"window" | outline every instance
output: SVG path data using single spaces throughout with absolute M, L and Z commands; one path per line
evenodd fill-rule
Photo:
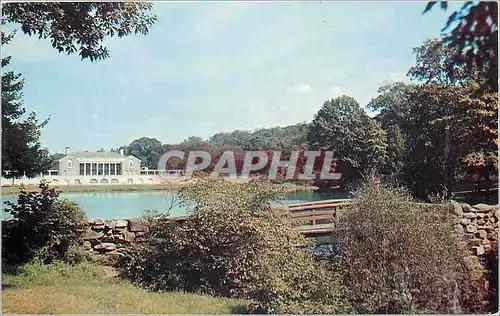
M 85 165 L 84 163 L 80 163 L 79 165 L 80 169 L 80 176 L 83 176 L 85 173 Z
M 115 163 L 111 163 L 110 168 L 110 175 L 116 175 L 116 165 Z
M 122 167 L 121 163 L 118 163 L 116 166 L 116 174 L 118 175 L 122 175 Z
M 108 175 L 110 174 L 109 171 L 109 163 L 105 163 L 104 166 L 104 175 Z
M 72 161 L 70 160 L 68 160 L 67 164 L 68 168 L 70 168 L 71 170 L 72 166 Z
M 129 161 L 129 168 L 133 168 L 133 161 Z
M 86 175 L 91 175 L 91 165 L 90 163 L 86 163 L 85 166 L 86 171 Z
M 90 174 L 94 175 L 97 175 L 97 164 L 95 163 L 93 163 L 91 164 L 92 168 L 92 173 Z
M 102 163 L 98 163 L 98 175 L 103 175 L 103 165 Z

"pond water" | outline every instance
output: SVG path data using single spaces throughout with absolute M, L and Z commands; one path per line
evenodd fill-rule
M 155 191 L 135 191 L 133 192 L 81 192 L 61 193 L 60 198 L 76 201 L 85 213 L 88 218 L 118 219 L 119 218 L 132 218 L 142 216 L 144 210 L 157 210 L 161 212 L 166 212 L 172 203 L 173 199 L 167 192 Z M 330 192 L 328 193 L 319 193 L 308 191 L 299 191 L 287 194 L 284 204 L 331 199 L 339 199 L 347 197 L 345 193 Z M 2 196 L 2 214 L 3 218 L 9 218 L 10 215 L 5 211 L 6 207 L 5 202 L 7 201 L 16 202 L 17 196 Z M 178 216 L 185 215 L 187 211 L 186 208 L 174 205 L 170 211 L 170 216 Z

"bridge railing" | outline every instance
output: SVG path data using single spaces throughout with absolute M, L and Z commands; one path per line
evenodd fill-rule
M 293 222 L 296 226 L 295 229 L 305 234 L 326 233 L 331 232 L 334 228 L 334 224 L 339 216 L 339 211 L 351 204 L 351 200 L 343 199 L 345 200 L 331 200 L 312 202 L 290 204 L 288 210 Z

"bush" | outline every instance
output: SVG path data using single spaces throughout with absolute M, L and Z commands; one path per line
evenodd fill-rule
M 68 251 L 71 247 L 81 245 L 81 238 L 84 231 L 84 214 L 78 206 L 72 201 L 58 199 L 59 193 L 54 189 L 49 187 L 47 183 L 43 182 L 39 185 L 40 192 L 26 192 L 23 187 L 16 203 L 7 202 L 9 207 L 8 212 L 13 216 L 12 220 L 4 221 L 2 229 L 2 259 L 5 264 L 25 262 L 36 258 L 41 261 L 46 263 L 56 260 L 63 260 L 67 257 Z M 72 253 L 69 254 L 74 257 Z
M 183 221 L 173 221 L 169 219 L 158 219 L 150 230 L 147 244 L 130 248 L 122 265 L 122 272 L 137 284 L 156 291 L 175 290 L 206 293 L 228 297 L 249 299 L 254 302 L 254 309 L 261 312 L 284 313 L 330 313 L 346 311 L 347 307 L 338 279 L 332 271 L 314 261 L 312 252 L 301 250 L 296 246 L 309 244 L 301 235 L 293 231 L 290 220 L 286 215 L 271 208 L 268 202 L 282 195 L 282 191 L 274 186 L 258 181 L 251 181 L 246 184 L 236 184 L 221 180 L 203 180 L 196 184 L 179 191 L 184 203 L 195 203 L 194 211 Z
M 339 263 L 344 275 L 344 280 L 348 290 L 348 295 L 355 310 L 360 313 L 392 313 L 437 312 L 442 313 L 474 311 L 473 300 L 481 301 L 477 280 L 470 276 L 464 258 L 468 256 L 458 245 L 461 238 L 454 232 L 452 219 L 448 212 L 449 208 L 446 204 L 438 204 L 434 205 L 417 203 L 403 190 L 380 187 L 373 182 L 368 182 L 356 192 L 353 204 L 349 207 L 341 221 L 337 232 L 338 236 Z

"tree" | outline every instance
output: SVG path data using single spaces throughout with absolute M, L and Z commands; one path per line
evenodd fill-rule
M 403 164 L 403 171 L 401 176 L 403 183 L 409 186 L 417 196 L 426 198 L 429 194 L 444 191 L 445 195 L 450 195 L 457 180 L 457 172 L 468 164 L 467 157 L 474 152 L 494 153 L 498 150 L 497 111 L 498 93 L 483 93 L 474 85 L 464 87 L 439 84 L 406 85 L 399 83 L 381 89 L 378 97 L 371 101 L 370 107 L 381 112 L 377 117 L 386 131 L 397 126 L 400 131 L 404 147 L 404 154 L 391 164 Z M 389 157 L 394 157 L 400 150 L 395 151 L 388 149 Z
M 67 155 L 60 153 L 55 153 L 51 155 L 50 154 L 51 166 L 50 164 L 50 169 L 57 170 L 59 170 L 59 160 Z
M 16 74 L 12 71 L 2 73 L 2 89 L 1 93 L 2 105 L 2 176 L 13 179 L 24 175 L 31 177 L 48 169 L 50 165 L 50 160 L 46 151 L 40 148 L 40 130 L 48 123 L 48 119 L 39 123 L 34 112 L 29 113 L 27 117 L 24 115 L 26 111 L 23 107 L 22 92 L 24 81 L 21 74 Z M 1 37 L 2 45 L 8 43 L 12 38 L 13 34 L 6 35 L 2 30 Z M 11 56 L 2 58 L 2 68 L 8 66 Z
M 128 155 L 132 155 L 140 159 L 142 166 L 155 170 L 158 166 L 158 162 L 160 158 L 164 153 L 164 148 L 161 142 L 154 138 L 142 137 L 133 141 L 127 146 L 126 151 Z
M 25 3 L 6 3 L 2 5 L 3 19 L 8 22 L 21 24 L 21 30 L 28 35 L 35 35 L 42 39 L 50 39 L 52 46 L 60 52 L 64 52 L 68 54 L 78 53 L 82 59 L 88 58 L 92 61 L 102 60 L 109 57 L 109 50 L 101 44 L 105 38 L 116 36 L 121 37 L 133 34 L 147 34 L 149 29 L 158 18 L 150 12 L 153 4 L 145 2 L 53 2 L 49 3 L 35 2 Z
M 368 116 L 354 98 L 345 95 L 325 102 L 323 106 L 315 116 L 313 121 L 310 126 L 308 137 L 310 148 L 316 149 L 321 148 L 334 151 L 334 157 L 342 161 L 348 162 L 361 173 L 378 168 L 385 158 L 386 150 L 386 135 L 377 123 Z
M 475 3 L 472 1 L 467 1 L 460 9 L 453 12 L 450 16 L 445 26 L 442 30 L 444 32 L 452 28 L 451 33 L 445 35 L 444 42 L 453 51 L 452 62 L 448 67 L 450 74 L 455 75 L 454 68 L 457 67 L 465 66 L 470 70 L 477 66 L 487 74 L 486 76 L 485 89 L 493 91 L 498 91 L 498 2 L 482 1 Z M 437 2 L 435 1 L 429 1 L 425 9 L 424 13 L 432 9 Z M 447 2 L 442 0 L 441 7 L 443 10 L 447 10 Z

